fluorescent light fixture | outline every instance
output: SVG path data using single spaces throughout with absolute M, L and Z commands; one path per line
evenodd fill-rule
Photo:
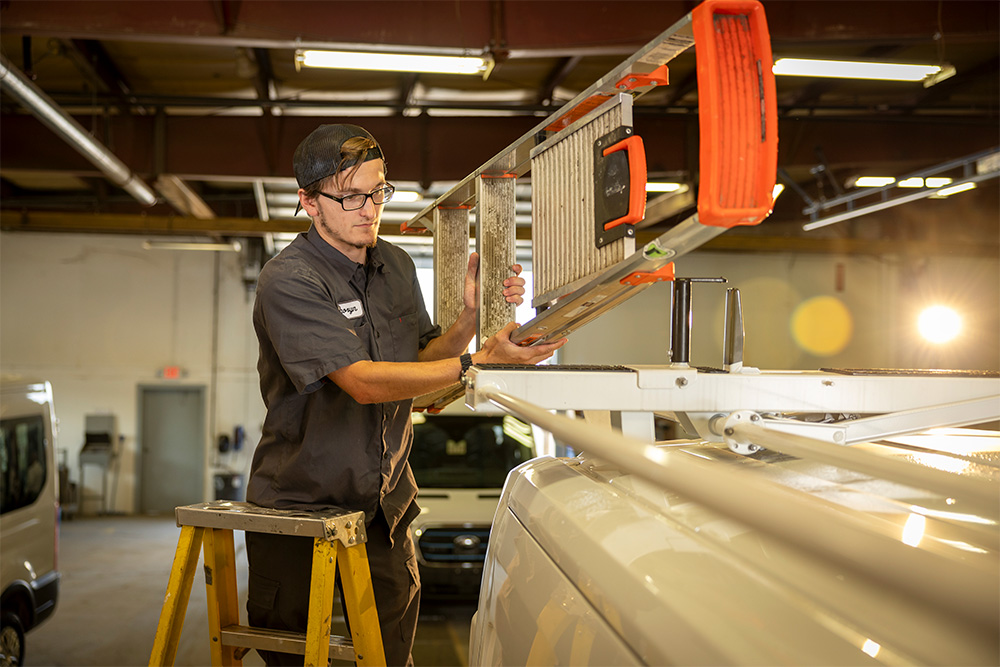
M 676 192 L 682 188 L 682 184 L 674 182 L 646 182 L 646 192 L 664 192 L 662 193 Z
M 781 58 L 774 63 L 773 70 L 774 75 L 881 80 L 904 81 L 921 81 L 928 77 L 940 73 L 943 68 L 933 65 L 848 61 Z
M 949 196 L 955 194 L 973 189 L 977 187 L 975 182 L 968 181 L 949 187 L 943 188 L 933 195 L 932 198 L 944 198 Z
M 883 187 L 891 184 L 895 182 L 895 177 L 890 177 L 867 176 L 863 177 L 859 177 L 855 180 L 854 185 L 856 187 Z
M 785 187 L 782 183 L 776 183 L 772 190 L 772 201 L 775 201 L 780 195 L 784 191 Z
M 455 56 L 366 52 L 313 50 L 297 50 L 295 54 L 296 62 L 307 67 L 378 71 L 398 71 L 428 73 L 467 74 L 481 74 L 487 71 L 490 62 L 485 58 L 477 56 Z
M 953 182 L 953 178 L 943 177 L 929 177 L 925 179 L 925 186 L 929 188 L 938 188 L 946 186 Z
M 897 187 L 906 188 L 940 188 L 946 186 L 951 183 L 953 179 L 945 177 L 929 177 L 925 179 L 918 177 L 911 177 L 897 183 Z
M 389 203 L 410 203 L 419 201 L 423 199 L 423 197 L 419 192 L 406 190 L 395 190 Z
M 153 241 L 148 240 L 143 242 L 142 247 L 147 250 L 186 250 L 239 252 L 242 248 L 242 244 L 238 241 L 234 241 L 230 243 L 185 242 Z

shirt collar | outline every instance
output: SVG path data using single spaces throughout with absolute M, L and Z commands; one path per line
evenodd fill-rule
M 331 263 L 334 267 L 343 272 L 349 277 L 353 275 L 358 268 L 364 268 L 369 275 L 377 271 L 386 272 L 387 268 L 384 263 L 381 248 L 381 241 L 377 240 L 375 246 L 367 249 L 367 261 L 365 265 L 360 264 L 350 259 L 337 249 L 324 240 L 313 223 L 305 235 L 308 242 L 318 250 L 321 255 Z

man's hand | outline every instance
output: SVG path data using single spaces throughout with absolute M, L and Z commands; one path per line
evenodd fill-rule
M 465 308 L 474 311 L 478 309 L 479 271 L 479 263 L 480 259 L 478 253 L 470 253 L 468 269 L 466 274 L 463 295 L 463 304 Z M 519 305 L 523 304 L 523 296 L 525 292 L 525 279 L 519 276 L 523 267 L 519 264 L 514 264 L 511 268 L 514 275 L 504 280 L 502 293 L 508 303 Z
M 469 257 L 468 268 L 465 280 L 463 295 L 463 303 L 465 308 L 474 311 L 478 309 L 478 281 L 479 259 L 478 253 L 472 252 Z
M 503 281 L 504 288 L 503 293 L 507 302 L 515 304 L 519 306 L 523 303 L 523 296 L 525 293 L 525 279 L 519 276 L 523 267 L 519 264 L 514 264 L 511 268 L 514 274 L 512 277 L 508 278 Z
M 511 342 L 510 336 L 519 324 L 511 322 L 485 342 L 482 349 L 472 355 L 474 363 L 481 364 L 522 364 L 533 365 L 551 357 L 553 353 L 566 343 L 567 339 L 563 338 L 555 342 L 523 347 Z

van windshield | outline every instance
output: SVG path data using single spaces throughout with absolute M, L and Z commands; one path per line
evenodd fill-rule
M 534 457 L 533 441 L 530 426 L 511 416 L 455 415 L 427 415 L 413 413 L 414 442 L 409 460 L 418 486 L 422 488 L 501 488 L 509 471 L 514 467 Z

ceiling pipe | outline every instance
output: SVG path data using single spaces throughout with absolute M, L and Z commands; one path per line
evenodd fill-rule
M 11 64 L 7 57 L 0 54 L 0 87 L 35 115 L 46 125 L 102 171 L 112 182 L 126 191 L 144 206 L 152 206 L 158 201 L 154 191 L 128 168 L 121 160 L 102 144 L 92 138 L 80 124 L 59 107 L 35 84 Z

